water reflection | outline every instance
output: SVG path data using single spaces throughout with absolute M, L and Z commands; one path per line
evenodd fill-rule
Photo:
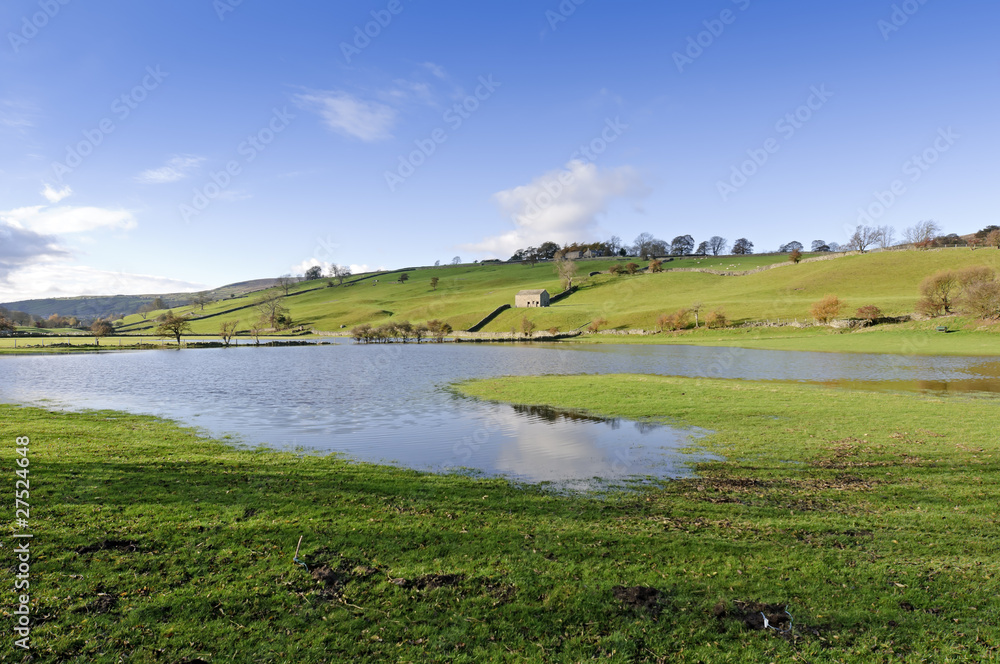
M 685 346 L 485 346 L 469 344 L 426 344 L 371 347 L 339 342 L 306 347 L 175 350 L 77 355 L 0 356 L 0 401 L 77 408 L 107 408 L 164 416 L 201 428 L 214 435 L 232 434 L 246 443 L 341 453 L 358 460 L 392 462 L 420 469 L 466 468 L 533 481 L 581 482 L 595 476 L 615 480 L 631 476 L 675 476 L 684 472 L 686 457 L 676 451 L 692 443 L 692 433 L 653 423 L 612 420 L 543 408 L 501 406 L 456 397 L 444 388 L 457 381 L 492 376 L 593 373 L 647 373 L 763 380 L 791 380 L 865 389 L 914 389 L 939 392 L 978 390 L 1000 392 L 1000 362 L 997 358 L 929 357 L 766 351 Z

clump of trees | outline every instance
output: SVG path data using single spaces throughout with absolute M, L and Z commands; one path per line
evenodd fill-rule
M 691 311 L 686 308 L 682 308 L 670 313 L 661 314 L 657 320 L 657 325 L 658 331 L 676 331 L 685 329 L 691 325 Z
M 928 248 L 936 236 L 941 232 L 940 226 L 934 220 L 923 220 L 911 227 L 904 229 L 903 234 L 903 241 L 919 248 Z
M 95 343 L 98 347 L 100 343 L 100 338 L 113 334 L 114 330 L 114 326 L 110 321 L 102 319 L 96 319 L 91 325 L 89 329 L 95 338 Z
M 810 311 L 814 319 L 821 323 L 825 324 L 835 319 L 845 305 L 836 295 L 827 295 L 812 305 Z
M 535 328 L 535 323 L 529 319 L 526 316 L 522 318 L 520 325 L 522 334 L 527 337 L 532 335 Z
M 739 238 L 733 243 L 732 252 L 735 255 L 748 255 L 753 253 L 754 244 L 746 238 Z
M 0 336 L 10 336 L 16 331 L 16 327 L 13 321 L 0 314 Z
M 433 320 L 423 324 L 414 324 L 409 321 L 405 320 L 398 322 L 388 322 L 376 327 L 369 324 L 359 325 L 351 329 L 350 334 L 357 343 L 421 343 L 423 339 L 429 336 L 434 337 L 436 341 L 442 342 L 444 337 L 454 331 L 450 325 L 439 320 Z
M 927 277 L 920 284 L 921 297 L 917 304 L 918 312 L 932 316 L 953 313 L 957 308 L 983 319 L 1000 319 L 1000 283 L 994 270 L 986 266 L 971 266 L 960 270 L 943 270 Z

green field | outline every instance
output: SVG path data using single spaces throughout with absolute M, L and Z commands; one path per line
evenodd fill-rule
M 605 273 L 610 266 L 633 259 L 579 261 L 575 293 L 547 308 L 506 310 L 482 330 L 497 333 L 520 331 L 522 319 L 529 318 L 538 330 L 555 329 L 562 332 L 583 328 L 600 317 L 608 320 L 602 329 L 655 329 L 659 315 L 702 302 L 701 317 L 719 308 L 733 325 L 751 321 L 810 322 L 810 306 L 826 294 L 836 294 L 846 305 L 840 317 L 849 317 L 861 306 L 876 305 L 888 316 L 913 313 L 921 279 L 940 270 L 983 264 L 1000 271 L 1000 250 L 943 249 L 931 251 L 902 251 L 840 256 L 791 265 L 783 255 L 683 259 L 664 264 L 666 272 L 616 276 Z M 457 330 L 467 329 L 500 305 L 511 304 L 518 289 L 545 288 L 556 294 L 562 288 L 551 263 L 526 265 L 487 263 L 409 270 L 407 282 L 398 284 L 399 271 L 366 275 L 353 285 L 328 287 L 325 279 L 295 284 L 283 301 L 297 329 L 342 333 L 359 324 L 408 320 L 417 323 L 441 318 Z M 900 336 L 895 339 L 885 327 L 847 336 L 825 330 L 798 331 L 783 327 L 783 333 L 731 330 L 711 334 L 695 330 L 681 341 L 673 335 L 657 335 L 655 342 L 725 345 L 746 342 L 762 348 L 863 351 L 866 343 L 873 342 L 872 352 L 933 352 L 938 350 L 894 350 L 899 344 L 908 345 L 908 333 L 934 329 L 936 321 L 907 327 L 892 326 Z M 185 306 L 173 312 L 192 316 L 192 334 L 215 335 L 222 321 L 237 320 L 243 335 L 258 315 L 252 304 L 260 293 L 230 298 L 199 307 Z M 956 327 L 978 335 L 981 341 L 957 344 L 953 335 L 933 340 L 927 348 L 956 353 L 991 353 L 992 326 L 961 320 Z M 159 312 L 128 316 L 119 333 L 152 335 Z M 698 272 L 670 271 L 678 267 L 753 269 L 777 263 L 782 266 L 747 275 L 727 276 Z M 440 279 L 436 289 L 431 286 L 432 276 Z
M 996 486 L 1000 478 L 1000 448 L 995 435 L 996 397 L 889 394 L 746 382 L 613 375 L 489 380 L 460 386 L 463 393 L 490 399 L 561 406 L 703 427 L 715 432 L 700 442 L 726 460 L 700 464 L 697 477 L 607 496 L 560 495 L 496 480 L 429 474 L 308 455 L 236 449 L 156 418 L 110 412 L 54 413 L 0 405 L 0 455 L 6 468 L 16 468 L 15 437 L 30 436 L 31 597 L 33 661 L 433 662 L 747 662 L 988 661 L 1000 654 Z M 785 606 L 795 622 L 789 635 L 762 629 L 753 607 L 759 601 L 782 630 Z M 300 537 L 306 569 L 291 561 Z M 9 605 L 0 627 L 12 634 Z
M 725 276 L 693 272 L 670 272 L 675 267 L 751 269 L 788 260 L 781 255 L 687 259 L 664 263 L 665 273 L 615 277 L 604 273 L 588 279 L 588 272 L 607 270 L 616 260 L 580 261 L 578 271 L 579 292 L 544 309 L 507 311 L 483 330 L 503 332 L 519 326 L 521 318 L 527 315 L 540 330 L 556 327 L 563 331 L 578 328 L 601 316 L 608 319 L 608 328 L 654 328 L 658 315 L 701 301 L 705 312 L 721 307 L 732 321 L 809 319 L 810 304 L 829 293 L 836 294 L 848 304 L 844 316 L 869 303 L 881 307 L 887 316 L 912 313 L 921 279 L 939 270 L 984 264 L 1000 271 L 1000 252 L 993 249 L 977 250 L 899 251 L 846 256 L 802 263 L 742 276 Z M 409 270 L 409 282 L 395 283 L 398 273 L 378 275 L 349 287 L 324 288 L 325 280 L 297 283 L 286 303 L 293 320 L 307 328 L 332 331 L 362 323 L 379 324 L 393 319 L 423 322 L 437 317 L 448 322 L 457 330 L 469 327 L 499 305 L 513 302 L 514 293 L 523 288 L 547 288 L 552 294 L 562 290 L 551 263 L 529 266 L 517 264 L 481 264 Z M 252 304 L 252 295 L 213 303 L 202 309 L 188 307 L 176 311 L 211 317 L 193 322 L 194 333 L 213 334 L 222 319 L 239 319 L 244 330 L 253 316 L 252 309 L 220 313 Z M 127 330 L 152 323 L 136 315 L 126 318 Z M 439 277 L 437 290 L 431 289 L 430 278 Z

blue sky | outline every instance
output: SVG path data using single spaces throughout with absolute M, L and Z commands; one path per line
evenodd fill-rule
M 934 218 L 948 232 L 969 233 L 999 220 L 996 212 L 1000 43 L 995 37 L 1000 5 L 986 0 L 847 1 L 836 3 L 748 0 L 692 2 L 601 2 L 597 0 L 440 2 L 397 0 L 345 2 L 7 0 L 0 13 L 0 301 L 47 296 L 194 290 L 336 263 L 365 270 L 509 256 L 516 248 L 547 241 L 633 239 L 637 235 L 749 238 L 760 251 L 794 240 L 844 242 L 858 221 L 902 228 Z

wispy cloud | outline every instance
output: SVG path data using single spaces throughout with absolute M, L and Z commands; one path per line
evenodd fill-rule
M 610 201 L 620 198 L 638 200 L 649 192 L 638 172 L 629 167 L 600 171 L 595 164 L 571 160 L 564 169 L 552 171 L 536 178 L 527 184 L 498 192 L 492 196 L 499 209 L 513 221 L 514 228 L 508 232 L 462 247 L 468 251 L 485 252 L 498 257 L 507 257 L 518 249 L 548 241 L 565 243 L 595 238 L 599 232 L 598 216 L 606 212 Z
M 72 194 L 72 190 L 68 185 L 58 189 L 53 188 L 50 184 L 46 183 L 41 193 L 50 203 L 55 204 Z
M 34 117 L 38 112 L 34 105 L 23 101 L 8 99 L 0 99 L 0 127 L 22 134 L 28 129 L 35 126 Z
M 327 126 L 338 133 L 367 142 L 373 142 L 392 138 L 391 130 L 397 118 L 397 111 L 388 105 L 374 101 L 367 101 L 343 91 L 316 91 L 295 96 L 296 101 L 302 108 L 318 113 Z
M 93 207 L 76 207 L 70 206 L 50 207 L 40 205 L 18 208 L 0 212 L 0 221 L 14 228 L 24 229 L 43 234 L 77 233 L 101 229 L 110 229 L 127 230 L 135 227 L 137 223 L 132 213 L 128 210 Z
M 144 171 L 136 176 L 136 180 L 145 184 L 161 184 L 175 182 L 187 178 L 205 161 L 204 157 L 193 155 L 175 155 L 169 159 L 165 165 L 161 167 Z
M 139 294 L 174 292 L 195 292 L 205 290 L 205 285 L 154 275 L 107 271 L 87 266 L 67 265 L 61 261 L 44 263 L 35 262 L 11 273 L 6 281 L 0 281 L 0 302 L 9 302 L 24 299 L 89 295 Z

